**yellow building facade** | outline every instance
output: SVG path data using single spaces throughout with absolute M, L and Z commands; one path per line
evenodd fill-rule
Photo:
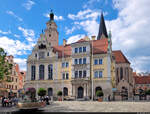
M 93 35 L 90 39 L 86 36 L 78 41 L 70 44 L 65 43 L 68 41 L 63 40 L 63 45 L 58 45 L 58 37 L 57 26 L 54 20 L 54 15 L 52 12 L 50 15 L 50 19 L 47 23 L 47 28 L 45 29 L 45 33 L 42 33 L 39 38 L 37 43 L 33 49 L 27 60 L 27 68 L 25 88 L 36 88 L 36 95 L 39 88 L 45 88 L 47 91 L 47 95 L 54 99 L 57 97 L 57 92 L 62 90 L 64 98 L 83 99 L 97 99 L 96 92 L 99 90 L 103 91 L 104 94 L 103 99 L 108 101 L 108 96 L 113 96 L 112 88 L 115 88 L 115 61 L 112 54 L 111 41 L 111 35 L 107 35 L 106 30 L 99 30 L 99 34 L 97 39 Z M 103 21 L 103 14 L 101 17 L 101 21 Z M 104 24 L 99 26 L 105 26 Z

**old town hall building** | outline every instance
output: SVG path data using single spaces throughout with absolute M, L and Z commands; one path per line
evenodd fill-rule
M 31 55 L 28 56 L 27 63 L 27 72 L 25 88 L 29 88 L 32 87 L 36 89 L 37 92 L 39 88 L 46 88 L 48 96 L 57 97 L 57 92 L 62 91 L 64 96 L 72 97 L 76 99 L 83 98 L 91 99 L 96 97 L 96 90 L 102 90 L 104 94 L 104 99 L 107 99 L 110 94 L 111 98 L 113 95 L 112 88 L 117 88 L 118 84 L 121 83 L 118 88 L 118 91 L 121 91 L 122 86 L 127 86 L 124 88 L 127 88 L 130 96 L 130 91 L 129 77 L 131 77 L 128 70 L 128 74 L 124 75 L 124 70 L 122 70 L 125 63 L 125 68 L 130 69 L 130 64 L 122 53 L 121 51 L 112 51 L 111 33 L 107 34 L 107 32 L 104 20 L 103 13 L 101 16 L 100 24 L 97 39 L 95 36 L 91 36 L 91 39 L 86 36 L 80 40 L 76 42 L 71 44 L 67 44 L 65 38 L 63 41 L 63 45 L 58 45 L 59 39 L 59 35 L 57 30 L 57 26 L 54 20 L 54 14 L 50 12 L 50 20 L 46 24 L 46 28 L 39 38 L 37 43 L 33 49 Z M 123 58 L 116 60 L 120 53 Z M 116 68 L 118 70 L 117 73 L 121 73 L 116 75 Z M 128 81 L 122 81 L 120 80 L 127 80 Z M 127 76 L 129 78 L 123 78 Z M 121 72 L 120 70 L 121 67 Z M 116 82 L 117 79 L 117 84 Z M 121 78 L 120 77 L 121 74 Z

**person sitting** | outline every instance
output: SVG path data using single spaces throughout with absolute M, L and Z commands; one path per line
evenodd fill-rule
M 6 106 L 5 105 L 5 102 L 4 101 L 5 97 L 2 97 L 2 107 Z

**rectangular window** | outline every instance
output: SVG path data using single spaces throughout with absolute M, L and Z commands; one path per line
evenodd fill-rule
M 78 78 L 78 71 L 75 71 L 75 78 Z
M 82 64 L 82 58 L 79 59 L 79 64 Z
M 83 58 L 83 64 L 86 64 L 86 58 Z
M 65 73 L 62 74 L 62 78 L 64 81 L 65 77 Z
M 83 72 L 83 76 L 85 79 L 86 75 L 86 70 L 84 70 Z
M 79 47 L 79 53 L 82 53 L 82 47 Z
M 75 48 L 75 53 L 78 53 L 78 48 Z
M 94 77 L 97 78 L 98 78 L 98 71 L 95 71 L 94 73 Z
M 86 52 L 86 47 L 83 47 L 83 52 Z
M 67 72 L 66 74 L 66 80 L 70 79 L 69 78 L 69 74 Z
M 68 61 L 67 63 L 66 61 L 66 67 L 70 66 L 69 65 Z
M 82 78 L 82 71 L 79 71 L 79 78 Z
M 98 64 L 98 60 L 96 58 L 94 61 L 95 66 L 96 65 Z
M 78 64 L 78 59 L 75 59 L 74 62 L 76 64 Z
M 65 63 L 63 62 L 62 64 L 62 68 L 64 68 L 65 67 Z
M 99 59 L 99 63 L 100 65 L 103 64 L 103 60 L 101 59 Z
M 102 78 L 103 74 L 103 72 L 101 71 L 99 71 L 99 78 Z

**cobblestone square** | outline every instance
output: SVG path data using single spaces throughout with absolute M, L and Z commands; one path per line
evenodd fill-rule
M 47 105 L 46 107 L 39 109 L 40 110 L 43 112 L 150 112 L 150 102 L 107 102 L 85 101 L 54 101 L 51 105 Z M 0 107 L 0 112 L 9 112 L 20 111 L 17 108 L 13 107 L 8 107 L 6 108 Z

